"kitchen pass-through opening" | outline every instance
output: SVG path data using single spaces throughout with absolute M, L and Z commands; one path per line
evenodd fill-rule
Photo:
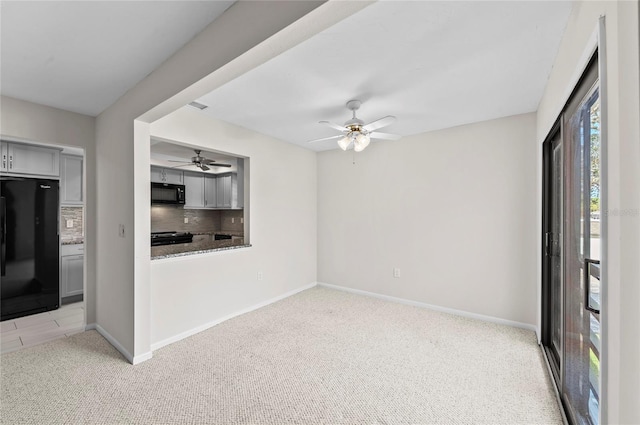
M 150 149 L 151 218 L 151 259 L 157 259 L 244 247 L 249 245 L 249 158 L 231 153 L 200 146 L 189 145 L 174 141 L 152 137 Z

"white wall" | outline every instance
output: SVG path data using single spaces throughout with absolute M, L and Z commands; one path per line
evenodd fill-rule
M 85 266 L 85 291 L 84 295 L 86 310 L 86 320 L 89 324 L 95 322 L 95 272 L 96 228 L 95 213 L 96 209 L 95 182 L 95 118 L 4 96 L 0 100 L 0 134 L 4 137 L 23 141 L 82 148 L 85 150 Z
M 352 164 L 353 153 L 336 150 L 318 153 L 318 277 L 319 281 L 527 324 L 534 325 L 536 317 L 535 242 L 535 113 L 516 116 L 406 137 L 398 141 L 377 142 L 355 156 L 356 164 Z M 401 268 L 401 278 L 393 278 L 393 267 Z
M 604 401 L 602 407 L 603 423 L 640 423 L 640 404 L 637 399 L 640 392 L 640 171 L 640 86 L 639 10 L 637 1 L 601 2 L 576 2 L 538 111 L 538 146 L 542 143 L 586 65 L 585 61 L 594 44 L 593 34 L 600 16 L 605 16 L 606 23 L 608 131 L 608 183 L 606 187 L 608 201 L 606 258 L 604 263 L 606 292 L 606 298 L 603 310 L 603 341 L 602 360 Z M 612 213 L 616 210 L 629 212 L 622 215 Z M 538 159 L 542 155 L 538 147 Z
M 131 362 L 138 362 L 151 357 L 151 302 L 150 249 L 148 239 L 150 228 L 148 124 L 164 116 L 289 48 L 367 5 L 363 2 L 259 2 L 237 2 L 184 47 L 97 117 L 96 124 L 97 179 L 98 208 L 97 213 L 97 320 L 98 328 Z M 125 238 L 118 237 L 118 226 L 125 225 Z M 246 25 L 247 21 L 252 23 L 249 31 Z
M 316 282 L 316 156 L 314 152 L 211 118 L 196 110 L 184 108 L 150 125 L 152 135 L 204 148 L 233 153 L 250 158 L 250 202 L 251 248 L 163 260 L 152 260 L 151 265 L 151 344 L 156 344 L 277 296 Z M 257 271 L 263 271 L 263 281 L 257 280 Z

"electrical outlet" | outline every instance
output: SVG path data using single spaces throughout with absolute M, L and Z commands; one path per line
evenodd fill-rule
M 235 219 L 233 216 L 231 219 L 231 223 L 234 224 L 235 223 Z
M 72 219 L 67 219 L 66 222 L 66 228 L 72 228 L 74 223 Z
M 393 277 L 396 278 L 400 278 L 400 268 L 394 268 L 393 271 Z
M 262 271 L 258 271 L 257 274 L 257 279 L 258 281 L 262 281 L 263 279 L 263 273 Z
M 124 238 L 125 236 L 125 226 L 122 224 L 120 224 L 119 227 L 119 237 Z
M 188 217 L 184 217 L 184 223 L 187 224 L 188 224 L 189 221 Z
M 244 222 L 244 220 L 241 216 L 240 221 L 240 223 L 243 224 Z

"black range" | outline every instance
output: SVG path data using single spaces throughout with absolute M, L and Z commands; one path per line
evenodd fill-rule
M 175 244 L 186 243 L 191 243 L 193 239 L 193 235 L 188 232 L 167 231 L 163 232 L 151 232 L 151 246 L 155 246 Z

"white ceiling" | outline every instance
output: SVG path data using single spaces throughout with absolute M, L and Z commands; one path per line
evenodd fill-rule
M 381 131 L 406 135 L 523 113 L 536 111 L 557 52 L 571 9 L 570 1 L 493 2 L 477 1 L 383 1 L 374 4 L 198 100 L 210 107 L 202 113 L 317 151 L 337 148 L 334 140 L 312 144 L 306 141 L 338 134 L 333 130 L 318 124 L 321 119 L 343 124 L 351 115 L 344 105 L 350 98 L 364 101 L 358 115 L 366 123 L 387 115 L 397 115 L 397 122 Z
M 389 114 L 399 117 L 397 122 L 381 131 L 407 135 L 536 110 L 553 63 L 571 10 L 571 1 L 379 1 L 198 100 L 210 106 L 203 113 L 306 148 L 321 150 L 337 148 L 334 140 L 309 145 L 306 141 L 337 134 L 317 122 L 323 119 L 342 125 L 351 115 L 344 105 L 350 98 L 364 101 L 358 114 L 366 123 Z M 97 115 L 158 66 L 229 7 L 234 1 L 1 1 L 1 94 L 89 115 Z
M 232 1 L 1 1 L 1 70 L 0 91 L 4 95 L 79 113 L 96 116 L 172 55 L 230 6 Z

